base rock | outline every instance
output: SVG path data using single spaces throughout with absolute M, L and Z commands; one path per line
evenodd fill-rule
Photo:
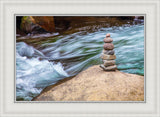
M 144 101 L 144 77 L 139 75 L 124 73 L 117 70 L 113 72 L 112 71 L 108 72 L 102 70 L 98 65 L 91 67 L 84 71 L 83 71 L 76 76 L 69 80 L 64 82 L 57 85 L 57 84 L 47 87 L 43 90 L 39 96 L 35 97 L 32 101 Z

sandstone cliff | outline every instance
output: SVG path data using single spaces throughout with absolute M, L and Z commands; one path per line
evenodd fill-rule
M 23 16 L 19 22 L 20 28 L 19 26 L 19 30 L 20 30 L 25 33 L 28 34 L 28 33 L 37 34 L 45 33 L 49 32 L 53 32 L 55 31 L 54 18 L 53 16 Z M 17 28 L 18 30 L 18 26 L 17 24 Z M 17 19 L 18 20 L 18 16 Z M 18 25 L 18 21 L 17 22 Z
M 16 16 L 16 34 L 26 35 L 29 34 L 37 34 L 48 33 L 59 32 L 70 31 L 65 33 L 68 33 L 66 34 L 76 32 L 80 30 L 84 30 L 89 32 L 89 31 L 97 29 L 101 27 L 108 27 L 117 26 L 121 26 L 129 22 L 132 24 L 132 21 L 133 23 L 135 17 L 133 16 L 94 16 Z M 140 18 L 139 16 L 138 18 Z M 142 18 L 143 20 L 143 17 Z
M 98 65 L 91 67 L 69 80 L 62 83 L 56 84 L 52 86 L 45 88 L 39 96 L 35 97 L 32 101 L 144 101 L 144 77 L 142 76 L 131 74 L 124 73 L 119 71 L 107 72 L 103 71 Z

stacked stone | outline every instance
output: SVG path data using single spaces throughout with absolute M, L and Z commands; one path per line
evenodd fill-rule
M 105 48 L 103 50 L 100 58 L 103 60 L 103 64 L 100 65 L 101 68 L 106 71 L 114 71 L 118 68 L 117 67 L 115 64 L 116 55 L 113 53 L 115 53 L 113 49 L 114 49 L 114 45 L 112 43 L 113 39 L 111 37 L 110 39 L 110 34 L 106 34 L 106 38 L 103 39 L 105 40 L 103 40 L 105 44 L 104 44 L 103 48 Z

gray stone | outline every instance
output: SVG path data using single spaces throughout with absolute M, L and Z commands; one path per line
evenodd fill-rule
M 106 67 L 102 64 L 99 66 L 105 71 L 113 71 L 117 70 L 117 66 L 115 65 Z
M 113 39 L 109 37 L 110 38 L 104 38 L 103 42 L 104 41 L 106 43 L 110 43 L 114 40 Z
M 115 55 L 111 55 L 101 54 L 100 58 L 102 58 L 104 60 L 111 60 L 116 59 L 116 56 Z
M 110 55 L 114 55 L 115 51 L 114 53 L 114 50 L 107 50 L 103 49 L 102 53 L 105 54 Z
M 115 65 L 115 60 L 103 60 L 103 64 L 105 67 Z
M 105 50 L 110 50 L 114 49 L 114 45 L 111 43 L 105 43 L 103 47 Z

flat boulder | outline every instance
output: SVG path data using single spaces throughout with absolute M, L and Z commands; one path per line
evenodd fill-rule
M 115 71 L 111 71 L 107 72 L 103 70 L 98 65 L 91 67 L 84 71 L 83 71 L 76 76 L 71 79 L 45 88 L 41 93 L 41 94 L 34 98 L 32 101 L 144 101 L 144 76 L 141 76 L 133 74 L 124 73 L 117 70 Z

